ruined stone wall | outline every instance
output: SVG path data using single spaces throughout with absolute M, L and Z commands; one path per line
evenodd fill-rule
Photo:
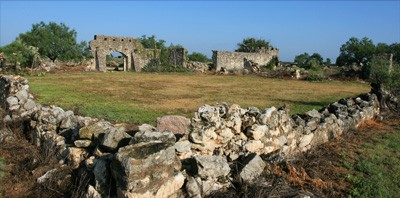
M 259 65 L 264 65 L 266 64 L 274 58 L 279 56 L 279 50 L 275 48 L 271 48 L 273 49 L 262 49 L 258 52 L 253 53 L 241 52 L 219 51 L 213 51 L 213 55 L 212 58 L 214 66 L 217 71 L 220 71 L 222 67 L 227 70 L 243 70 L 245 65 L 245 59 L 250 60 L 258 64 Z
M 222 104 L 213 106 L 207 105 L 201 106 L 190 120 L 180 116 L 167 116 L 157 119 L 157 128 L 147 124 L 140 125 L 136 133 L 128 132 L 122 125 L 115 125 L 103 120 L 75 115 L 72 111 L 66 111 L 59 107 L 37 104 L 29 92 L 28 81 L 21 77 L 0 75 L 0 102 L 7 113 L 2 119 L 6 122 L 13 119 L 22 118 L 29 120 L 26 135 L 32 137 L 32 144 L 55 151 L 61 163 L 69 164 L 72 168 L 90 172 L 94 177 L 87 190 L 87 197 L 111 196 L 126 197 L 166 197 L 182 193 L 184 187 L 188 197 L 203 196 L 215 190 L 231 186 L 230 179 L 238 175 L 246 182 L 252 182 L 262 173 L 266 164 L 274 160 L 281 160 L 308 150 L 315 146 L 336 138 L 345 132 L 357 127 L 363 121 L 374 118 L 379 112 L 379 103 L 375 94 L 363 94 L 357 97 L 342 99 L 318 111 L 312 110 L 302 114 L 290 115 L 288 109 L 271 107 L 261 110 L 253 107 L 243 108 L 237 105 Z M 231 170 L 232 164 L 238 164 L 238 170 Z M 51 170 L 53 175 L 58 171 Z M 117 192 L 110 196 L 109 192 Z
M 89 42 L 89 46 L 90 46 L 95 63 L 95 66 L 98 71 L 106 71 L 106 55 L 107 55 L 114 51 L 122 53 L 124 60 L 124 71 L 134 70 L 135 71 L 140 72 L 143 67 L 153 60 L 160 58 L 160 50 L 148 49 L 144 48 L 139 39 L 132 37 L 109 36 L 99 35 L 95 35 L 93 40 Z
M 187 67 L 186 65 L 188 60 L 187 59 L 187 50 L 184 48 L 178 48 L 176 49 L 170 49 L 169 52 L 169 64 L 171 65 Z

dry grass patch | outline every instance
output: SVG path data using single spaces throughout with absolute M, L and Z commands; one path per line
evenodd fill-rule
M 239 104 L 243 107 L 255 106 L 261 109 L 272 106 L 279 106 L 286 105 L 295 113 L 303 112 L 314 108 L 318 109 L 341 98 L 354 96 L 369 91 L 369 86 L 364 84 L 351 82 L 311 82 L 264 78 L 253 76 L 226 76 L 191 74 L 180 74 L 134 73 L 116 72 L 114 73 L 73 73 L 53 74 L 42 77 L 29 77 L 31 89 L 41 103 L 58 105 L 64 108 L 71 109 L 78 107 L 82 113 L 91 116 L 103 117 L 110 120 L 133 123 L 154 122 L 156 117 L 168 114 L 176 114 L 191 117 L 198 107 L 204 104 L 213 104 L 226 102 Z

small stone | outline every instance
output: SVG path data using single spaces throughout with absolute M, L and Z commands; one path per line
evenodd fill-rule
M 185 141 L 180 141 L 175 143 L 175 150 L 179 153 L 183 153 L 192 151 L 191 150 L 191 143 L 187 140 Z
M 315 134 L 311 133 L 307 135 L 304 135 L 300 140 L 300 142 L 299 147 L 301 148 L 306 146 L 310 144 L 314 136 L 314 135 Z
M 248 130 L 247 135 L 254 140 L 259 140 L 263 137 L 265 136 L 268 131 L 268 127 L 265 125 L 258 125 L 256 124 L 252 126 L 250 130 Z
M 91 140 L 76 140 L 75 142 L 74 140 L 74 145 L 77 147 L 82 148 L 86 148 L 91 146 L 92 142 Z
M 256 153 L 260 152 L 261 149 L 263 149 L 264 145 L 261 141 L 257 140 L 251 140 L 247 142 L 244 147 L 245 147 L 247 151 L 254 153 Z

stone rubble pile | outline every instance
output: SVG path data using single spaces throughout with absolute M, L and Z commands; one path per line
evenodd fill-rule
M 185 195 L 191 197 L 201 197 L 219 189 L 230 187 L 234 177 L 239 177 L 246 182 L 251 182 L 263 172 L 267 162 L 283 159 L 308 150 L 313 146 L 328 141 L 357 126 L 363 120 L 371 119 L 380 112 L 376 96 L 372 94 L 363 94 L 356 98 L 342 99 L 318 111 L 312 110 L 303 114 L 290 116 L 288 109 L 271 107 L 263 110 L 253 107 L 244 109 L 237 105 L 220 104 L 214 106 L 202 105 L 191 120 L 181 116 L 166 116 L 158 119 L 156 127 L 146 124 L 141 125 L 136 133 L 128 133 L 126 129 L 103 120 L 75 115 L 72 111 L 67 111 L 55 106 L 45 106 L 35 103 L 29 91 L 28 81 L 22 77 L 0 75 L 0 97 L 3 107 L 9 114 L 3 118 L 5 121 L 18 118 L 24 118 L 30 120 L 27 124 L 35 145 L 55 150 L 60 163 L 67 164 L 76 169 L 81 169 L 91 172 L 93 176 L 92 181 L 87 190 L 87 196 L 108 197 L 110 192 L 116 192 L 116 197 L 164 197 Z

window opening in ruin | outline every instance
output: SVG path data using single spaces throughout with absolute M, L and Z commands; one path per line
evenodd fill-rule
M 114 42 L 116 39 L 113 39 Z
M 94 40 L 97 40 L 97 35 L 94 35 Z
M 104 38 L 104 41 L 108 40 L 106 39 L 108 38 Z
M 124 41 L 124 39 L 121 39 L 121 41 Z
M 107 70 L 116 71 L 123 71 L 127 64 L 127 57 L 123 54 L 117 51 L 112 51 L 110 54 L 106 55 L 106 64 Z

